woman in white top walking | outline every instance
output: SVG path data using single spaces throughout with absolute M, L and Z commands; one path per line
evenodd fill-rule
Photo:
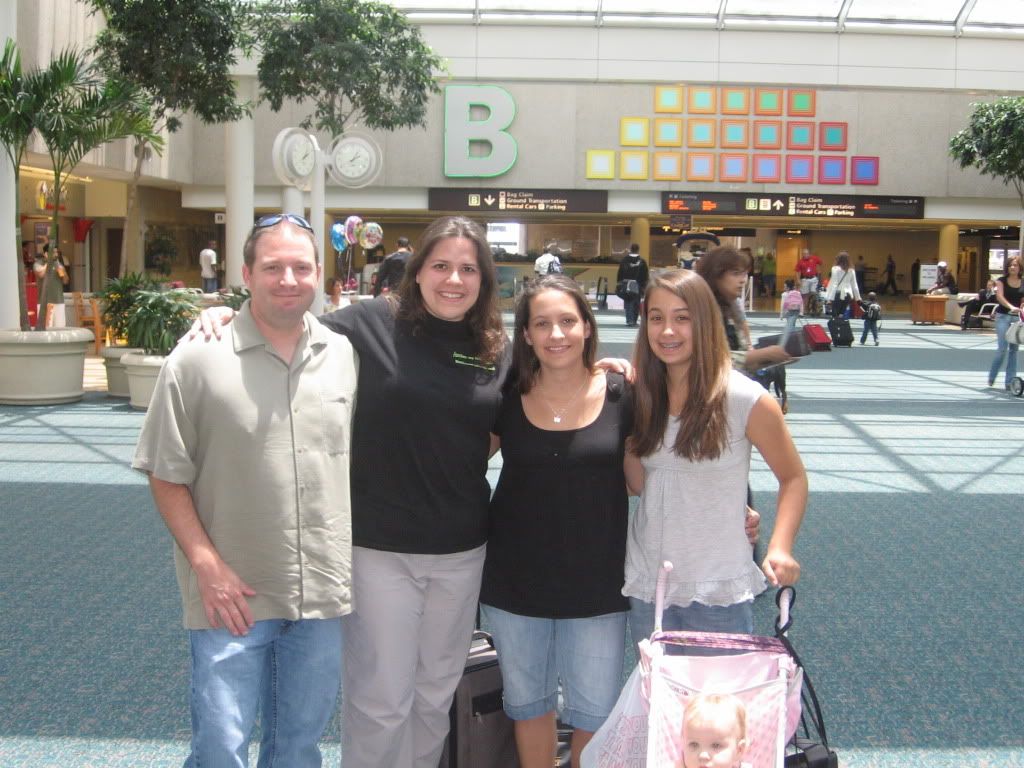
M 831 313 L 833 317 L 842 317 L 850 303 L 851 299 L 860 303 L 861 298 L 855 272 L 851 266 L 848 253 L 842 250 L 837 256 L 835 265 L 833 266 L 826 294 L 826 299 L 831 302 Z

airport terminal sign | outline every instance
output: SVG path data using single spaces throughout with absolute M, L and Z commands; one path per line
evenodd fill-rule
M 428 193 L 428 205 L 430 211 L 491 212 L 524 213 L 528 212 L 559 213 L 605 213 L 608 209 L 608 192 L 603 190 L 532 189 L 487 188 L 429 188 Z
M 725 193 L 673 191 L 662 193 L 662 214 L 716 215 L 831 218 L 887 218 L 922 219 L 924 215 L 924 197 L 901 197 L 775 193 Z

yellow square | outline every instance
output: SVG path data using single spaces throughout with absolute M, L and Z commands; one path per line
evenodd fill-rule
M 624 117 L 620 119 L 620 144 L 623 146 L 648 146 L 650 142 L 650 122 L 649 118 L 633 117 Z
M 586 157 L 586 178 L 591 179 L 615 179 L 615 174 L 616 152 L 613 150 L 587 150 Z
M 648 170 L 648 153 L 644 151 L 627 150 L 620 153 L 620 161 L 619 178 L 623 180 L 647 180 L 649 175 Z
M 665 181 L 678 181 L 682 179 L 682 152 L 654 152 L 653 167 L 653 176 L 654 180 Z
M 682 113 L 684 105 L 682 86 L 655 86 L 655 106 L 654 111 L 657 113 Z

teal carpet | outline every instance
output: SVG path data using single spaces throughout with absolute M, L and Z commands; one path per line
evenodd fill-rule
M 834 746 L 850 768 L 1024 766 L 1024 701 L 1021 524 L 1024 519 L 1024 402 L 984 386 L 994 343 L 993 333 L 911 326 L 906 320 L 885 319 L 881 345 L 817 353 L 788 370 L 791 411 L 787 419 L 808 469 L 812 495 L 796 553 L 803 566 L 791 636 L 817 686 Z M 137 768 L 179 765 L 187 753 L 187 650 L 171 563 L 170 539 L 152 506 L 145 482 L 127 467 L 142 416 L 118 401 L 90 393 L 82 403 L 59 407 L 0 408 L 0 768 Z M 635 333 L 613 315 L 600 318 L 603 353 L 627 355 Z M 756 463 L 750 480 L 768 532 L 773 504 L 772 479 L 764 464 Z M 764 597 L 756 605 L 759 630 L 768 631 L 774 605 Z M 325 743 L 326 765 L 338 765 L 337 721 Z M 754 316 L 755 333 L 778 331 L 777 320 Z

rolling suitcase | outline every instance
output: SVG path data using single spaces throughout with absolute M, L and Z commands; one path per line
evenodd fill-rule
M 803 331 L 813 351 L 831 351 L 831 340 L 824 327 L 818 324 L 804 324 Z
M 515 768 L 519 766 L 515 742 L 513 721 L 504 713 L 502 702 L 503 686 L 496 652 L 487 632 L 475 631 L 463 676 L 457 688 L 450 712 L 450 729 L 438 768 Z
M 852 347 L 854 338 L 849 319 L 832 317 L 828 322 L 828 327 L 833 343 L 836 347 Z

